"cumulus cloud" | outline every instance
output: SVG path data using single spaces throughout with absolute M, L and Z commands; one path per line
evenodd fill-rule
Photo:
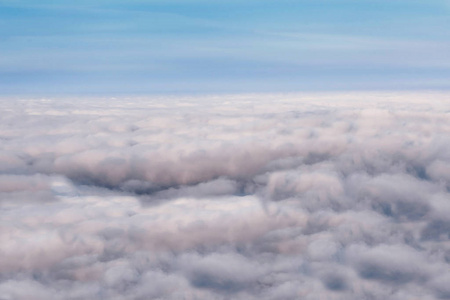
M 450 299 L 449 281 L 450 253 L 450 99 L 447 94 L 431 93 L 357 93 L 331 94 L 257 95 L 100 99 L 2 99 L 0 126 L 0 299 L 358 299 Z

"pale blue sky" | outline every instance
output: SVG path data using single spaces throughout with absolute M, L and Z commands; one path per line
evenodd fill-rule
M 178 0 L 142 1 L 137 0 L 57 1 L 0 0 L 0 94 L 113 94 L 291 92 L 309 90 L 450 89 L 450 1 L 359 0 L 259 1 Z

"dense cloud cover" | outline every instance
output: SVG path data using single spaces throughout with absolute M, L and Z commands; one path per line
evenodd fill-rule
M 0 138 L 0 299 L 383 299 L 450 299 L 450 96 L 446 94 L 374 94 L 355 93 L 351 94 L 255 95 L 206 97 L 94 99 L 1 99 Z

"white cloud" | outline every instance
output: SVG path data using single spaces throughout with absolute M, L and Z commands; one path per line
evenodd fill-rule
M 331 94 L 214 96 L 159 98 L 21 100 L 2 100 L 4 118 L 0 119 L 0 258 L 0 294 L 7 299 L 26 299 L 32 295 L 37 299 L 130 299 L 153 298 L 178 299 L 183 296 L 199 299 L 318 299 L 359 299 L 366 297 L 377 299 L 449 298 L 445 282 L 450 261 L 448 203 L 449 192 L 450 132 L 448 94 L 426 93 L 417 94 L 335 93 Z

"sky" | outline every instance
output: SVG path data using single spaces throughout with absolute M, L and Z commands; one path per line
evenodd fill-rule
M 297 0 L 220 0 L 106 0 L 50 1 L 0 0 L 0 298 L 5 300 L 148 299 L 306 299 L 357 300 L 361 299 L 426 300 L 450 299 L 450 2 L 446 0 Z
M 450 89 L 450 3 L 446 0 L 413 1 L 395 0 L 336 0 L 222 1 L 215 0 L 121 1 L 48 1 L 0 0 L 0 95 L 123 94 L 164 94 L 325 91 L 330 90 L 387 90 Z

